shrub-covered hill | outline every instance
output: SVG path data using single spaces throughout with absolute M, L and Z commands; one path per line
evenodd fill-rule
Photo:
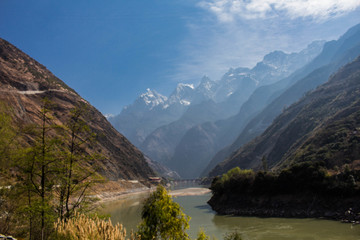
M 11 116 L 14 122 L 19 126 L 41 123 L 41 114 L 42 100 L 45 98 L 49 99 L 54 105 L 52 112 L 52 121 L 56 124 L 60 125 L 64 124 L 69 117 L 71 110 L 81 105 L 85 105 L 88 111 L 87 116 L 85 120 L 91 131 L 97 135 L 96 145 L 86 148 L 87 153 L 92 154 L 97 153 L 103 157 L 94 160 L 93 165 L 97 167 L 97 172 L 108 179 L 112 180 L 123 179 L 137 179 L 147 181 L 148 177 L 154 175 L 153 171 L 148 165 L 142 153 L 135 147 L 122 135 L 115 130 L 102 114 L 62 81 L 55 76 L 47 69 L 39 63 L 5 40 L 0 39 L 0 101 L 7 105 L 12 109 Z M 32 139 L 29 135 L 28 139 Z
M 320 128 L 311 135 L 303 144 L 298 147 L 296 145 L 291 149 L 287 153 L 282 159 L 282 162 L 278 163 L 279 167 L 285 167 L 297 162 L 310 161 L 324 161 L 327 167 L 332 168 L 346 164 L 351 164 L 356 160 L 360 159 L 360 105 L 359 101 L 355 101 L 331 118 Z
M 235 167 L 260 169 L 261 165 L 261 159 L 265 157 L 270 168 L 288 166 L 292 163 L 309 160 L 325 161 L 328 167 L 340 166 L 358 159 L 360 146 L 358 139 L 360 135 L 357 129 L 360 125 L 359 111 L 360 107 L 360 56 L 356 60 L 340 69 L 337 73 L 330 77 L 330 80 L 316 89 L 308 93 L 300 100 L 283 111 L 266 130 L 263 134 L 235 152 L 226 160 L 220 164 L 212 171 L 211 175 L 217 175 L 225 172 Z

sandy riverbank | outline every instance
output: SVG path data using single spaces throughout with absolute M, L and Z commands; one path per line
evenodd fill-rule
M 127 196 L 139 194 L 152 191 L 156 188 L 152 187 L 150 188 L 139 181 L 130 180 L 119 180 L 117 181 L 108 181 L 94 185 L 90 194 L 93 197 L 99 199 L 98 203 L 102 203 L 112 201 L 119 199 L 126 198 Z
M 141 188 L 138 188 L 129 190 L 125 190 L 116 192 L 105 192 L 99 193 L 93 196 L 99 199 L 99 203 L 104 203 L 118 200 L 126 198 L 131 196 L 138 195 L 142 194 L 149 193 L 153 192 L 156 188 L 149 188 L 145 187 Z
M 111 184 L 107 183 L 103 188 L 97 186 L 97 191 L 92 195 L 99 199 L 99 203 L 102 203 L 114 201 L 130 197 L 131 196 L 142 194 L 150 193 L 156 190 L 156 187 L 154 186 L 150 188 L 145 186 L 141 184 L 135 184 L 131 186 L 127 185 L 128 186 L 124 187 L 123 183 L 116 182 Z M 212 191 L 207 188 L 195 187 L 193 188 L 188 188 L 173 190 L 167 190 L 171 196 L 188 196 L 203 195 Z

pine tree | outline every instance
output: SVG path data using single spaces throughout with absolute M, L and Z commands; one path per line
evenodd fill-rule
M 51 109 L 54 105 L 47 99 L 42 100 L 42 107 L 39 115 L 40 123 L 27 128 L 27 133 L 30 133 L 33 137 L 32 142 L 30 147 L 22 151 L 22 156 L 18 157 L 17 165 L 22 175 L 23 187 L 27 197 L 27 205 L 24 209 L 25 212 L 29 221 L 29 239 L 46 239 L 48 236 L 52 227 L 52 224 L 55 220 L 55 213 L 51 205 L 53 197 L 52 193 L 57 171 L 56 164 L 58 160 L 57 156 L 60 154 L 59 144 L 59 140 L 57 137 L 57 126 L 52 122 Z
M 81 207 L 83 208 L 94 200 L 93 198 L 88 198 L 87 195 L 89 189 L 94 182 L 94 180 L 98 180 L 102 178 L 95 173 L 95 166 L 93 163 L 95 158 L 102 158 L 99 154 L 94 153 L 89 155 L 85 150 L 95 144 L 96 136 L 85 122 L 84 118 L 88 118 L 87 114 L 88 110 L 84 104 L 71 110 L 69 119 L 63 127 L 64 131 L 63 140 L 63 156 L 58 167 L 59 171 L 57 178 L 56 193 L 58 200 L 57 212 L 60 219 L 65 221 L 75 214 L 75 210 Z

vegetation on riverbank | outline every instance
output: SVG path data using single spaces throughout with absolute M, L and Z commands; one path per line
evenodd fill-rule
M 132 230 L 128 240 L 151 240 L 155 239 L 180 240 L 191 240 L 186 231 L 189 227 L 189 223 L 190 217 L 184 214 L 180 205 L 173 201 L 171 197 L 163 186 L 159 185 L 156 191 L 151 194 L 146 200 L 142 212 L 142 221 L 139 225 L 136 234 Z M 113 225 L 110 219 L 106 221 L 96 216 L 89 217 L 83 214 L 76 214 L 69 221 L 59 220 L 55 225 L 55 232 L 50 239 L 59 240 L 80 240 L 95 239 L 118 240 L 125 240 L 127 236 L 126 231 L 120 223 Z M 224 240 L 241 240 L 241 236 L 237 231 L 226 235 Z M 206 235 L 203 229 L 200 229 L 196 240 L 210 240 L 210 237 Z
M 238 167 L 231 170 L 221 176 L 214 179 L 211 188 L 213 195 L 209 202 L 213 209 L 219 213 L 226 214 L 246 215 L 255 216 L 300 217 L 323 217 L 335 219 L 347 219 L 353 221 L 359 221 L 357 214 L 360 210 L 357 203 L 360 198 L 360 171 L 350 169 L 349 165 L 344 165 L 342 169 L 328 171 L 321 162 L 304 162 L 293 166 L 278 173 L 259 171 L 257 173 L 251 170 L 242 170 Z M 351 208 L 351 214 L 345 215 Z

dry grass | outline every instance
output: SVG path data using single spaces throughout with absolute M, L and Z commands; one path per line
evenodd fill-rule
M 95 239 L 112 240 L 126 240 L 126 229 L 120 224 L 113 225 L 110 219 L 106 220 L 99 219 L 97 216 L 93 217 L 89 217 L 83 214 L 77 213 L 74 218 L 70 219 L 66 222 L 58 220 L 55 224 L 56 233 L 55 235 L 55 239 L 81 240 L 91 240 Z M 129 240 L 137 240 L 141 239 L 131 232 Z

